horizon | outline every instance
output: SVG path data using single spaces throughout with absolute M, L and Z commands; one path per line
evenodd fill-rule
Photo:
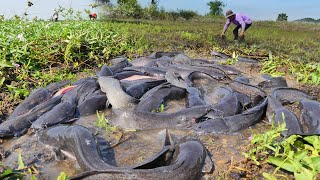
M 228 0 L 222 0 L 226 5 L 223 9 L 223 15 L 227 10 L 231 9 L 236 13 L 242 13 L 246 14 L 256 21 L 275 21 L 279 13 L 286 13 L 288 16 L 288 21 L 292 21 L 307 18 L 320 19 L 320 14 L 317 7 L 320 7 L 320 1 L 314 0 L 305 1 L 293 0 L 283 0 L 279 2 L 276 0 L 262 1 L 244 0 L 240 1 Z M 12 0 L 1 4 L 0 9 L 0 15 L 4 15 L 6 19 L 15 15 L 13 14 L 21 15 L 25 12 L 28 13 L 30 18 L 37 16 L 43 19 L 49 19 L 53 13 L 53 9 L 58 7 L 60 5 L 66 8 L 72 8 L 76 11 L 83 11 L 84 9 L 88 9 L 92 11 L 98 11 L 89 7 L 89 5 L 94 3 L 94 0 L 83 1 L 79 0 L 53 0 L 49 1 L 41 0 L 30 0 L 35 4 L 29 8 L 27 5 L 26 0 Z M 178 9 L 189 10 L 196 11 L 200 16 L 209 13 L 209 6 L 207 6 L 208 0 L 176 0 L 172 1 L 166 0 L 158 0 L 158 7 L 163 8 L 167 11 L 174 11 Z M 150 4 L 150 0 L 140 0 L 139 3 L 143 8 Z M 110 0 L 114 4 L 117 0 Z M 277 6 L 272 5 L 277 3 Z

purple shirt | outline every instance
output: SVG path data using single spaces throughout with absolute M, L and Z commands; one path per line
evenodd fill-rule
M 241 31 L 244 31 L 245 29 L 245 24 L 252 24 L 252 22 L 250 18 L 246 15 L 242 14 L 238 13 L 240 14 L 236 14 L 235 18 L 236 19 L 232 21 L 232 24 L 233 22 L 236 26 L 241 25 Z M 230 20 L 231 19 L 227 18 L 226 24 L 225 24 L 223 32 L 225 32 L 228 28 L 231 22 Z

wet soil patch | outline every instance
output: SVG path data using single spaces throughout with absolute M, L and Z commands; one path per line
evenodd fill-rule
M 266 163 L 258 166 L 246 159 L 242 153 L 247 151 L 253 134 L 262 133 L 269 130 L 270 126 L 264 118 L 261 122 L 247 129 L 237 133 L 231 134 L 200 135 L 190 131 L 168 129 L 173 139 L 178 139 L 186 135 L 198 136 L 207 149 L 214 162 L 214 171 L 205 175 L 205 179 L 217 179 L 218 176 L 224 179 L 262 179 L 262 172 L 273 172 L 274 167 Z M 68 157 L 58 160 L 52 147 L 45 146 L 38 141 L 34 133 L 31 132 L 20 137 L 7 140 L 0 141 L 0 160 L 6 165 L 13 168 L 17 167 L 18 154 L 21 153 L 26 166 L 35 166 L 40 173 L 38 179 L 56 179 L 60 172 L 64 172 L 69 176 L 75 175 L 81 171 L 76 161 L 72 157 Z M 96 122 L 98 118 L 96 114 L 88 116 L 80 117 L 74 124 L 82 125 L 88 128 L 97 135 L 104 138 L 109 141 L 114 149 L 115 159 L 118 166 L 128 166 L 137 164 L 149 158 L 159 151 L 163 145 L 164 133 L 163 129 L 127 132 L 120 130 L 110 132 L 96 126 Z M 237 63 L 232 66 L 237 68 L 243 72 L 243 76 L 248 77 L 251 84 L 255 85 L 264 80 L 261 76 L 260 71 L 260 64 Z M 0 121 L 7 114 L 18 104 L 10 99 L 8 94 L 1 93 L 0 110 L 3 114 L 0 114 Z M 164 105 L 163 113 L 172 113 L 184 109 L 186 99 L 167 101 Z M 295 80 L 290 77 L 286 77 L 289 87 L 297 87 L 319 98 L 320 88 L 311 86 L 297 84 Z M 204 80 L 199 80 L 194 83 L 202 86 L 202 91 L 214 91 L 210 88 L 210 84 Z M 287 107 L 293 111 L 300 118 L 300 112 L 296 103 Z M 107 109 L 98 113 L 110 119 L 111 109 Z M 87 74 L 82 74 L 78 77 L 86 77 Z M 293 177 L 286 174 L 289 178 Z

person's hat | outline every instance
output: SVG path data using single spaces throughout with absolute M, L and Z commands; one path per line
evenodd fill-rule
M 228 10 L 226 13 L 226 18 L 230 18 L 228 17 L 235 15 L 232 10 Z

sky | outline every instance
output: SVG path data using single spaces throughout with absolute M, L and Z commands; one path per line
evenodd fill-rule
M 239 12 L 247 14 L 254 20 L 276 20 L 278 13 L 287 13 L 289 21 L 308 17 L 320 19 L 320 0 L 221 0 L 227 5 L 224 7 L 224 11 L 231 9 L 236 13 Z M 89 4 L 92 4 L 93 0 L 29 0 L 34 3 L 34 6 L 27 8 L 27 0 L 0 0 L 0 15 L 5 15 L 5 17 L 10 17 L 16 14 L 21 15 L 26 11 L 31 17 L 36 16 L 40 17 L 43 19 L 48 19 L 53 13 L 53 9 L 58 7 L 58 4 L 66 8 L 72 7 L 75 11 L 79 10 L 90 9 Z M 203 15 L 209 12 L 209 7 L 206 5 L 210 0 L 158 0 L 159 6 L 169 10 L 184 9 L 197 11 L 198 13 Z M 142 6 L 147 6 L 150 2 L 150 0 L 138 0 Z M 116 0 L 111 0 L 111 2 L 116 2 Z

